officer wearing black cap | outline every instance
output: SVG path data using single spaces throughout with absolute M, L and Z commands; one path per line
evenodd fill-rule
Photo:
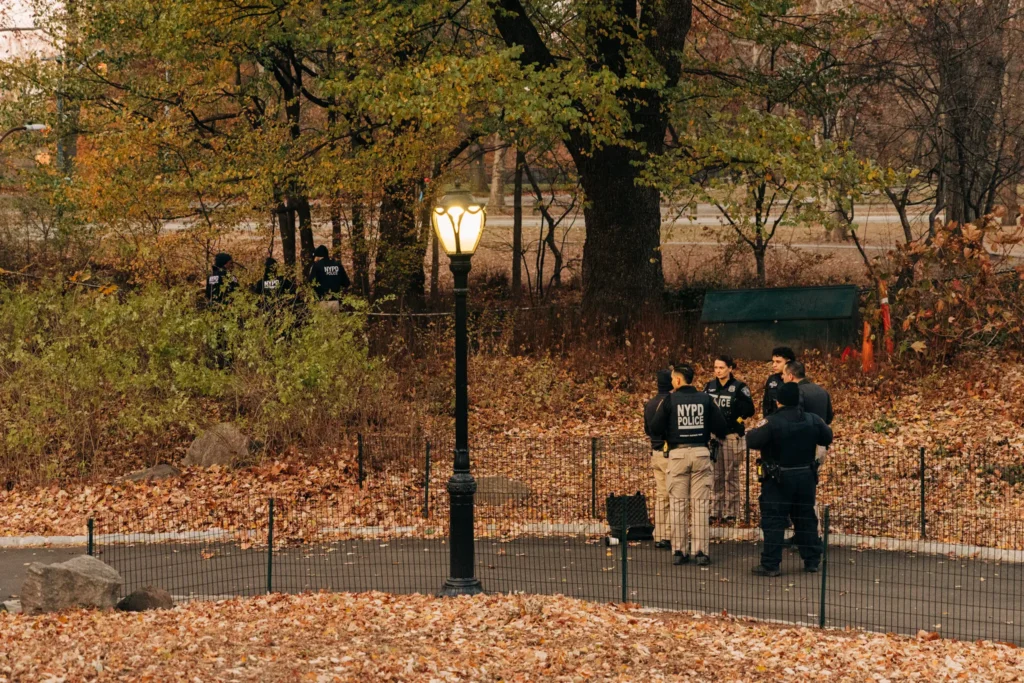
M 758 476 L 762 483 L 760 499 L 761 521 L 764 543 L 760 564 L 752 569 L 753 573 L 763 576 L 779 576 L 786 518 L 791 516 L 795 530 L 795 540 L 807 572 L 817 572 L 822 552 L 817 533 L 818 522 L 815 511 L 816 483 L 815 455 L 817 446 L 828 446 L 832 441 L 832 431 L 821 418 L 800 408 L 800 388 L 794 383 L 784 383 L 776 393 L 780 409 L 746 434 L 749 447 L 762 451 L 758 465 Z
M 230 254 L 222 252 L 215 254 L 214 263 L 211 273 L 207 278 L 206 285 L 206 297 L 209 302 L 221 302 L 237 287 L 237 282 L 231 274 L 230 270 L 234 263 Z
M 314 251 L 315 260 L 311 268 L 310 277 L 314 287 L 314 291 L 318 299 L 329 299 L 350 286 L 350 280 L 342 264 L 331 257 L 326 246 L 320 245 Z
M 667 369 L 658 372 L 656 376 L 657 394 L 644 405 L 644 423 L 645 433 L 650 437 L 652 450 L 651 465 L 654 476 L 656 493 L 654 504 L 655 530 L 655 547 L 661 549 L 671 549 L 671 516 L 667 485 L 669 454 L 664 436 L 659 433 L 661 426 L 658 421 L 662 408 L 673 390 L 672 371 Z

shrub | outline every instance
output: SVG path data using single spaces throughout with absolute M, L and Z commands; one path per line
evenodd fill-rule
M 367 355 L 362 314 L 337 314 L 292 301 L 268 309 L 244 292 L 223 306 L 197 308 L 192 292 L 181 289 L 164 290 L 154 286 L 128 294 L 49 286 L 0 289 L 0 425 L 0 465 L 11 477 L 57 479 L 173 459 L 192 434 L 217 421 L 235 421 L 253 437 L 273 448 L 289 441 L 315 445 L 329 433 L 362 420 L 381 405 L 387 373 Z

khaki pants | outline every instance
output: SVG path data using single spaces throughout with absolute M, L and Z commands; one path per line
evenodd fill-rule
M 651 465 L 654 475 L 656 491 L 654 506 L 655 540 L 667 540 L 671 539 L 670 505 L 667 484 L 667 479 L 669 460 L 665 452 L 658 450 L 652 450 Z
M 714 496 L 713 515 L 720 518 L 731 517 L 738 518 L 741 512 L 740 467 L 746 456 L 746 443 L 745 438 L 735 434 L 729 434 L 721 445 L 714 467 Z
M 709 553 L 709 528 L 708 517 L 710 512 L 712 480 L 713 476 L 709 450 L 705 447 L 686 447 L 670 450 L 667 483 L 671 512 L 672 549 L 687 554 L 700 552 Z

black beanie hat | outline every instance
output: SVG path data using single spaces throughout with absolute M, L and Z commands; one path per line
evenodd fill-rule
M 656 375 L 657 389 L 659 393 L 669 393 L 673 390 L 672 381 L 671 370 L 666 369 L 658 371 Z
M 267 257 L 264 263 L 264 267 L 269 269 L 276 265 L 276 259 L 275 259 L 271 257 Z
M 800 394 L 798 384 L 790 382 L 782 385 L 777 394 L 778 401 L 780 405 L 790 407 L 799 405 Z
M 315 248 L 314 255 L 316 257 L 329 257 L 329 251 L 325 245 L 321 245 Z
M 224 252 L 220 252 L 215 255 L 214 262 L 214 266 L 222 268 L 232 261 L 230 254 Z

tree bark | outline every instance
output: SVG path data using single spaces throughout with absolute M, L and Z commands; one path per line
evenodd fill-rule
M 331 238 L 332 251 L 336 255 L 340 254 L 340 250 L 342 243 L 342 220 L 340 208 L 338 204 L 338 199 L 334 198 L 331 203 L 330 218 L 332 231 Z
M 425 280 L 422 247 L 420 243 L 415 212 L 416 181 L 402 181 L 386 186 L 381 206 L 378 244 L 373 291 L 375 299 L 392 294 L 396 297 L 395 305 L 401 310 L 407 307 L 420 308 L 423 300 Z
M 487 176 L 484 155 L 484 150 L 480 144 L 473 144 L 469 149 L 469 164 L 470 188 L 472 193 L 482 195 L 488 193 L 488 189 Z
M 754 251 L 756 266 L 756 277 L 758 286 L 763 288 L 767 286 L 766 267 L 766 256 L 767 244 L 755 244 Z
M 353 257 L 353 279 L 362 295 L 366 297 L 370 296 L 369 248 L 366 231 L 367 227 L 365 220 L 364 208 L 361 197 L 354 197 L 351 202 L 351 241 Z
M 490 195 L 488 204 L 489 208 L 499 209 L 504 207 L 504 202 L 505 198 L 504 191 L 505 170 L 504 156 L 505 150 L 499 136 L 495 135 L 494 139 L 496 146 L 494 152 L 491 179 Z
M 313 261 L 314 241 L 310 202 L 304 194 L 294 198 L 296 216 L 298 220 L 298 227 L 300 246 L 300 253 L 303 276 L 305 277 L 310 271 Z
M 296 265 L 296 237 L 295 220 L 293 211 L 284 201 L 277 205 L 276 211 L 281 240 L 283 259 L 286 266 L 293 267 Z
M 511 287 L 513 297 L 518 300 L 522 292 L 522 265 L 523 253 L 522 206 L 523 172 L 525 164 L 525 154 L 517 148 L 515 161 L 514 184 L 513 223 L 512 248 L 512 276 Z

